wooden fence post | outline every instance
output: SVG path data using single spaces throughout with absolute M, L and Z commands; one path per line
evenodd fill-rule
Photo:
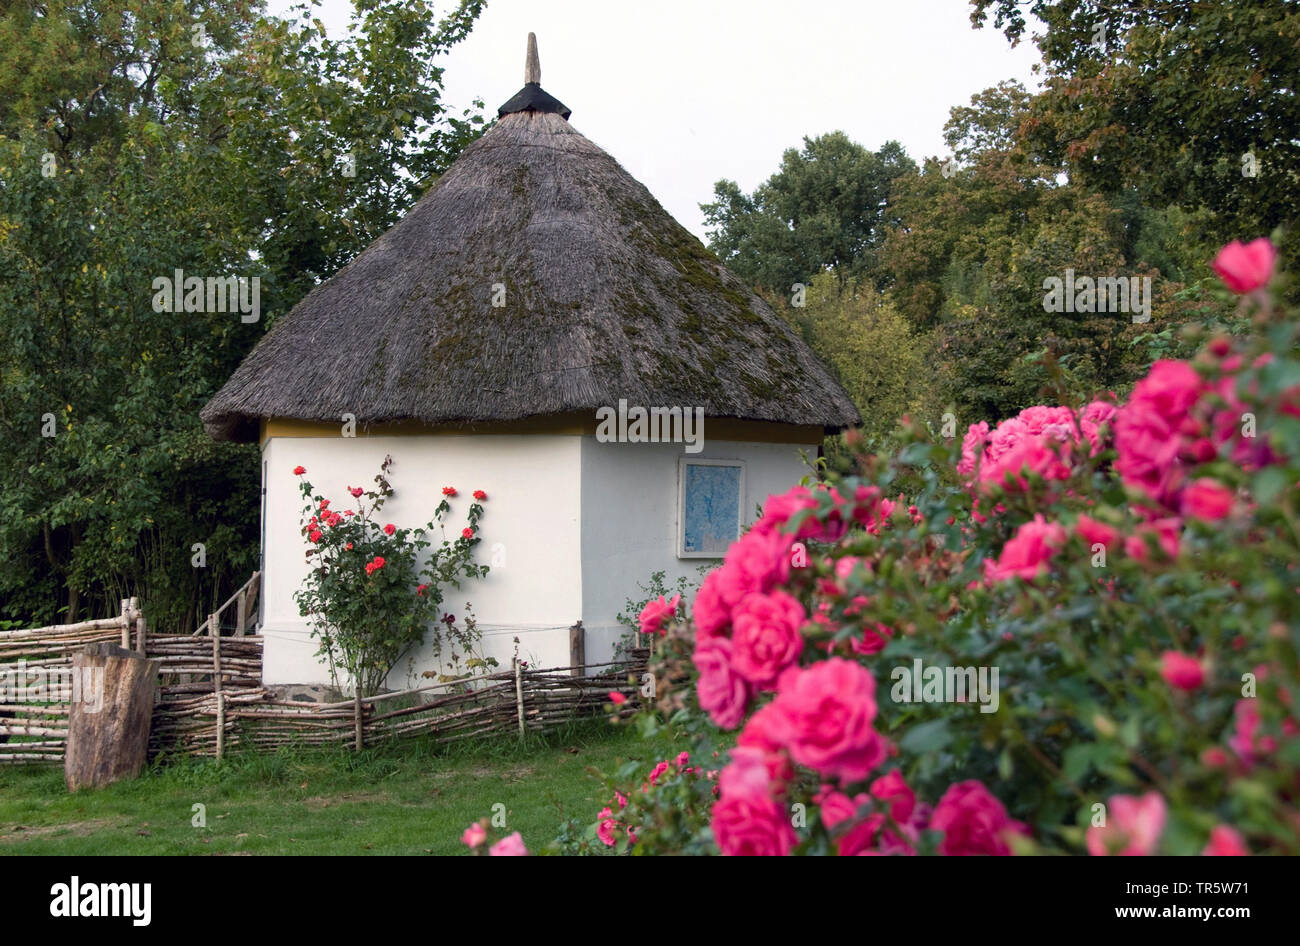
M 219 764 L 223 759 L 224 748 L 225 704 L 225 693 L 219 689 L 216 693 L 216 760 Z
M 364 747 L 364 710 L 362 700 L 362 692 L 358 683 L 354 683 L 354 750 L 360 752 Z
M 585 657 L 585 632 L 581 619 L 570 627 L 570 657 L 571 675 L 580 676 L 584 675 Z
M 519 733 L 521 738 L 525 736 L 525 713 L 523 697 L 522 676 L 522 670 L 519 658 L 515 657 L 512 660 L 514 670 L 517 712 Z
M 125 649 L 130 649 L 130 641 L 131 607 L 132 599 L 120 599 L 122 629 L 121 636 L 121 646 Z
M 224 747 L 224 732 L 225 716 L 224 695 L 222 691 L 222 678 L 220 628 L 217 620 L 217 616 L 214 612 L 208 616 L 208 630 L 212 639 L 213 655 L 213 683 L 217 706 L 216 727 L 216 757 L 219 763 L 222 758 Z
M 147 641 L 147 631 L 146 620 L 141 610 L 136 619 L 136 650 L 143 655 L 146 653 Z

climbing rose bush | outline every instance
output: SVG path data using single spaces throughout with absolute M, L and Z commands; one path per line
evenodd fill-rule
M 433 654 L 457 667 L 480 641 L 474 623 L 440 611 L 446 589 L 488 574 L 488 567 L 472 561 L 483 507 L 478 500 L 467 509 L 468 524 L 454 541 L 446 537 L 442 519 L 450 512 L 455 489 L 447 486 L 430 522 L 423 528 L 403 528 L 382 519 L 382 507 L 394 492 L 388 477 L 391 460 L 388 456 L 375 479 L 376 489 L 347 488 L 353 508 L 334 510 L 332 500 L 316 493 L 302 465 L 294 468 L 304 502 L 301 530 L 307 542 L 306 556 L 311 568 L 295 598 L 320 645 L 317 655 L 326 657 L 336 685 L 341 673 L 367 696 L 376 693 L 399 661 L 432 634 Z M 434 546 L 435 528 L 443 539 Z
M 1158 360 L 1126 399 L 1107 394 L 1071 404 L 1037 405 L 992 425 L 979 418 L 951 441 L 905 421 L 901 448 L 892 456 L 856 455 L 856 471 L 768 498 L 760 518 L 701 585 L 685 621 L 653 602 L 642 619 L 662 635 L 652 668 L 661 682 L 687 677 L 686 693 L 657 695 L 698 759 L 721 752 L 707 789 L 648 793 L 634 811 L 608 806 L 601 823 L 633 853 L 988 855 L 1067 853 L 1098 855 L 1300 853 L 1300 518 L 1300 378 L 1296 315 L 1277 303 L 1273 248 L 1267 240 L 1224 248 L 1214 266 L 1255 319 L 1251 337 L 1212 336 L 1191 361 Z

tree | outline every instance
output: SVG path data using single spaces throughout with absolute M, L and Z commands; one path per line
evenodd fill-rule
M 862 432 L 870 437 L 889 434 L 903 415 L 917 409 L 925 396 L 927 377 L 924 362 L 924 339 L 916 335 L 909 324 L 871 284 L 845 280 L 829 270 L 815 275 L 806 290 L 803 307 L 791 307 L 778 300 L 786 317 L 799 327 L 810 347 L 833 369 L 863 418 Z
M 780 169 L 750 195 L 745 195 L 734 181 L 722 180 L 715 184 L 715 202 L 701 205 L 709 231 L 709 247 L 740 276 L 753 285 L 784 293 L 795 283 L 808 283 L 816 273 L 832 268 L 843 279 L 856 278 L 872 272 L 890 212 L 891 181 L 916 167 L 896 141 L 889 141 L 874 153 L 837 131 L 812 139 L 805 137 L 802 150 L 790 149 L 784 153 Z
M 170 5 L 131 0 L 7 4 L 0 19 L 0 423 L 8 448 L 0 459 L 0 556 L 11 566 L 0 574 L 0 616 L 40 623 L 75 618 L 85 606 L 109 614 L 122 596 L 141 595 L 155 624 L 177 631 L 213 607 L 256 566 L 258 451 L 212 444 L 199 425 L 198 412 L 275 317 L 397 219 L 483 124 L 479 116 L 450 117 L 442 100 L 438 56 L 468 33 L 483 3 L 463 0 L 441 21 L 427 4 L 356 0 L 355 31 L 347 40 L 330 41 L 305 5 L 294 20 L 275 19 L 247 0 L 194 0 Z M 260 312 L 157 310 L 154 281 L 180 269 L 187 276 L 260 279 Z
M 1047 28 L 1035 37 L 1047 67 L 1047 81 L 1023 127 L 1034 148 L 1068 166 L 1071 178 L 1114 194 L 1126 187 L 1140 188 L 1157 205 L 1176 203 L 1194 212 L 1204 206 L 1213 212 L 1211 242 L 1264 234 L 1279 226 L 1291 225 L 1283 253 L 1300 253 L 1300 237 L 1293 226 L 1300 217 L 1300 105 L 1295 86 L 1300 72 L 1300 18 L 1294 5 L 1280 0 L 1226 0 L 1214 3 L 1157 2 L 1135 0 L 972 0 L 972 22 L 979 28 L 994 13 L 994 23 L 1014 44 L 1024 36 L 1027 14 L 1037 17 Z
M 962 417 L 1001 418 L 1039 401 L 1058 368 L 1084 389 L 1120 388 L 1134 379 L 1142 366 L 1142 354 L 1131 343 L 1149 329 L 1133 322 L 1134 311 L 1055 312 L 1045 309 L 1045 281 L 1072 273 L 1089 277 L 1151 278 L 1153 327 L 1161 327 L 1178 290 L 1209 271 L 1200 260 L 1208 248 L 1188 235 L 1190 215 L 1147 204 L 1143 194 L 1129 189 L 1111 196 L 1065 176 L 1066 168 L 1033 151 L 1021 133 L 1035 99 L 1015 83 L 1005 83 L 974 96 L 969 107 L 954 108 L 944 138 L 961 164 L 928 161 L 922 172 L 895 180 L 892 204 L 902 223 L 890 229 L 881 258 L 899 310 L 919 329 L 932 333 L 932 367 L 942 400 Z

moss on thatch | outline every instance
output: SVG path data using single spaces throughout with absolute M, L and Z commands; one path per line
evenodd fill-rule
M 522 111 L 509 114 L 461 156 L 406 217 L 276 323 L 201 414 L 208 430 L 217 439 L 255 439 L 259 417 L 331 422 L 350 412 L 362 423 L 411 420 L 435 424 L 494 421 L 589 410 L 618 403 L 702 407 L 707 415 L 841 428 L 860 421 L 850 399 L 794 331 L 669 215 L 642 185 L 557 113 Z M 506 284 L 505 306 L 493 307 L 493 286 Z

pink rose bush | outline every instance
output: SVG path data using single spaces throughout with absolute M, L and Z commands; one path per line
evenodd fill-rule
M 856 438 L 856 471 L 768 497 L 758 519 L 705 578 L 681 618 L 675 599 L 642 612 L 660 638 L 657 678 L 671 680 L 681 666 L 689 672 L 689 701 L 666 720 L 646 714 L 641 721 L 654 733 L 667 726 L 690 741 L 692 759 L 715 759 L 697 773 L 666 769 L 631 809 L 610 805 L 591 833 L 637 853 L 755 855 L 1300 854 L 1300 533 L 1295 513 L 1300 500 L 1300 321 L 1273 301 L 1275 252 L 1258 241 L 1222 252 L 1214 268 L 1255 313 L 1256 335 L 1213 336 L 1194 358 L 1156 360 L 1128 394 L 1107 392 L 1067 404 L 1031 406 L 1002 421 L 974 418 L 960 438 L 936 437 L 923 423 L 905 422 L 890 453 L 870 455 Z

